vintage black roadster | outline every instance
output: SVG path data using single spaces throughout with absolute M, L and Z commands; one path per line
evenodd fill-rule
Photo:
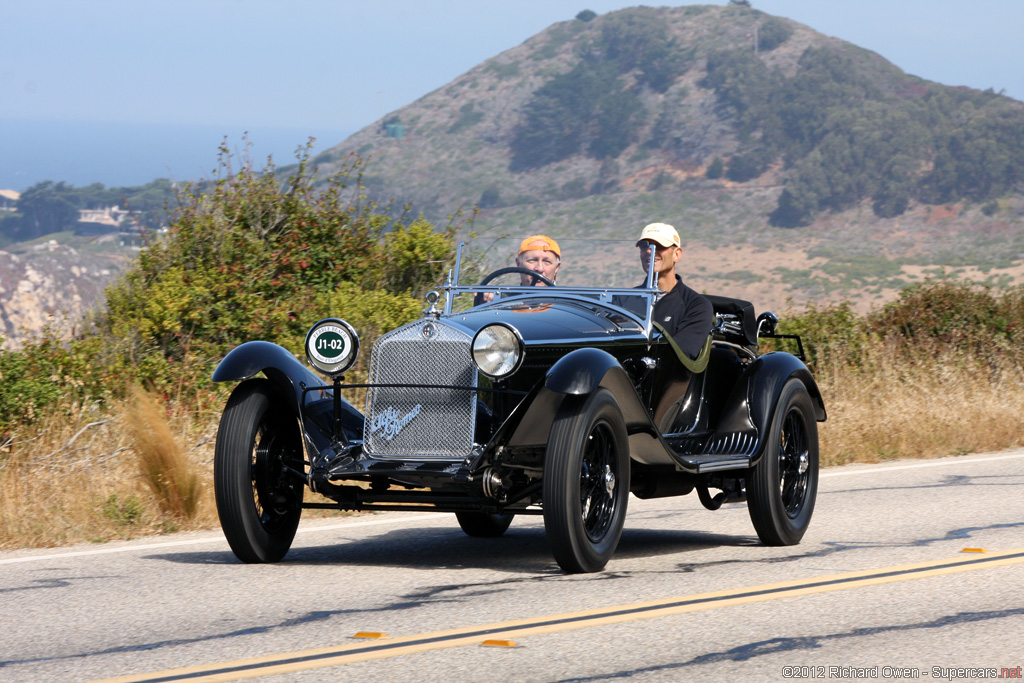
M 358 333 L 341 318 L 324 319 L 311 327 L 304 343 L 308 363 L 330 380 L 325 383 L 283 346 L 253 340 L 232 350 L 215 368 L 214 382 L 240 381 L 227 402 L 216 439 L 214 478 L 217 506 L 223 531 L 235 555 L 244 562 L 276 562 L 289 551 L 303 508 L 330 507 L 345 510 L 452 511 L 466 535 L 500 537 L 516 515 L 540 514 L 554 559 L 567 572 L 598 572 L 611 559 L 621 536 L 630 492 L 641 499 L 696 493 L 706 509 L 746 501 L 755 532 L 768 545 L 798 544 L 812 519 L 818 480 L 817 422 L 827 418 L 821 394 L 805 362 L 800 338 L 776 334 L 778 317 L 737 299 L 709 295 L 716 314 L 714 329 L 696 361 L 685 356 L 650 316 L 658 292 L 653 274 L 638 287 L 630 286 L 643 277 L 635 247 L 630 254 L 634 281 L 621 287 L 532 286 L 540 276 L 519 268 L 503 268 L 472 284 L 461 283 L 462 245 L 445 284 L 428 295 L 422 318 L 380 336 L 371 349 L 367 383 L 345 383 L 344 376 L 358 358 Z M 352 389 L 366 391 L 363 414 L 341 396 Z M 764 338 L 796 351 L 760 353 Z M 508 272 L 517 280 L 513 285 L 492 284 Z M 306 487 L 326 498 L 303 502 Z

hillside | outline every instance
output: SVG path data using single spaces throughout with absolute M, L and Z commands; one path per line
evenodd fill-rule
M 19 347 L 26 337 L 35 336 L 47 326 L 59 337 L 73 333 L 87 312 L 103 299 L 103 291 L 108 284 L 127 270 L 136 253 L 132 249 L 119 246 L 115 234 L 82 239 L 65 232 L 39 240 L 11 245 L 0 251 L 0 348 L 10 349 Z
M 944 86 L 905 74 L 880 56 L 791 21 L 744 7 L 691 6 L 675 8 L 635 8 L 598 16 L 583 12 L 488 60 L 443 87 L 389 115 L 313 159 L 322 175 L 335 172 L 353 152 L 368 162 L 364 183 L 371 198 L 405 204 L 437 221 L 460 208 L 481 207 L 475 232 L 493 236 L 546 232 L 555 237 L 629 237 L 650 220 L 672 221 L 685 236 L 688 252 L 685 270 L 700 289 L 746 297 L 775 308 L 813 300 L 851 298 L 863 309 L 891 298 L 901 287 L 927 276 L 958 276 L 1004 284 L 1024 281 L 1021 187 L 1024 183 L 1024 105 L 998 94 Z M 567 253 L 564 270 L 574 266 Z

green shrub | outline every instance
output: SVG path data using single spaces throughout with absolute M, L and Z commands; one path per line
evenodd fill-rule
M 439 283 L 452 259 L 455 224 L 438 233 L 427 221 L 389 218 L 388 210 L 361 199 L 360 162 L 355 158 L 319 189 L 307 168 L 308 150 L 286 180 L 279 178 L 272 164 L 259 173 L 246 162 L 235 172 L 227 149 L 222 147 L 222 165 L 212 181 L 189 184 L 180 192 L 168 234 L 143 250 L 132 268 L 106 291 L 106 310 L 96 315 L 91 328 L 68 343 L 51 334 L 19 351 L 0 351 L 0 435 L 20 423 L 32 423 L 44 413 L 69 414 L 85 404 L 123 396 L 131 385 L 141 384 L 157 395 L 201 410 L 218 399 L 209 379 L 213 367 L 232 347 L 256 338 L 298 347 L 319 308 L 327 315 L 331 293 L 344 292 L 358 302 L 371 295 L 366 313 L 396 310 L 392 317 L 403 318 L 420 305 L 416 297 Z M 384 314 L 372 328 L 391 320 Z
M 104 516 L 119 526 L 131 526 L 141 523 L 144 511 L 141 501 L 133 494 L 129 495 L 123 500 L 118 500 L 117 494 L 110 494 L 101 506 Z
M 763 22 L 758 28 L 757 38 L 758 46 L 758 50 L 764 51 L 768 51 L 772 50 L 786 42 L 792 35 L 793 29 L 789 22 L 775 17 L 770 17 Z
M 863 361 L 872 335 L 863 318 L 858 316 L 849 301 L 822 307 L 810 303 L 803 312 L 793 315 L 780 316 L 779 332 L 785 334 L 796 334 L 801 336 L 808 363 L 813 369 L 827 362 L 842 365 L 860 365 Z
M 458 118 L 447 130 L 448 134 L 456 134 L 473 126 L 483 120 L 484 116 L 483 112 L 475 111 L 473 103 L 467 103 L 460 108 L 460 113 Z
M 984 357 L 1011 352 L 1021 364 L 1021 355 L 1013 352 L 1024 342 L 1024 289 L 1017 287 L 999 291 L 987 286 L 943 280 L 931 280 L 902 291 L 898 299 L 888 304 L 867 319 L 867 323 L 874 334 L 927 348 L 938 347 L 979 354 Z
M 721 157 L 716 156 L 708 166 L 705 173 L 706 177 L 710 179 L 718 179 L 722 177 L 724 173 L 724 163 Z

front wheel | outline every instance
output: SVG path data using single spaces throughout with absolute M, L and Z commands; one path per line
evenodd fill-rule
M 277 398 L 268 380 L 254 379 L 242 383 L 232 392 L 222 417 L 217 436 L 214 461 L 214 475 L 217 509 L 224 534 L 234 554 L 245 563 L 266 563 L 279 561 L 288 552 L 300 520 L 304 483 L 299 477 L 303 469 L 302 449 L 297 421 L 290 410 Z
M 545 528 L 554 557 L 563 570 L 571 573 L 599 571 L 606 565 L 617 547 L 624 523 L 629 493 L 630 466 L 627 435 L 622 414 L 612 394 L 602 389 L 587 397 L 567 397 L 553 422 L 546 453 L 543 480 L 543 509 Z
M 770 546 L 794 545 L 801 540 L 809 524 L 815 504 L 819 465 L 818 438 L 814 407 L 804 384 L 793 378 L 784 386 L 773 417 L 765 450 L 758 464 L 752 469 L 748 484 L 748 511 L 756 531 L 762 542 Z

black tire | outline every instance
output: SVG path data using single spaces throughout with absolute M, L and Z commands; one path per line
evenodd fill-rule
M 268 379 L 254 379 L 241 383 L 231 394 L 220 423 L 215 447 L 214 470 L 216 502 L 222 529 L 233 552 L 244 563 L 270 563 L 280 561 L 289 550 L 300 519 L 304 482 L 285 468 L 285 464 L 296 471 L 303 472 L 303 460 L 298 424 L 293 414 L 276 396 Z
M 630 484 L 630 465 L 627 435 L 621 412 L 612 394 L 602 389 L 587 397 L 566 397 L 553 423 L 546 452 L 543 482 L 543 511 L 546 534 L 554 557 L 562 569 L 571 573 L 600 571 L 606 565 L 617 547 L 625 520 Z
M 773 417 L 765 450 L 758 464 L 752 469 L 748 482 L 748 511 L 758 536 L 764 544 L 771 546 L 793 545 L 799 543 L 807 529 L 814 509 L 818 479 L 819 460 L 817 427 L 813 403 L 804 384 L 792 378 L 783 388 Z
M 459 525 L 466 534 L 472 537 L 491 538 L 502 536 L 511 524 L 514 514 L 495 514 L 480 512 L 457 512 L 456 515 Z

